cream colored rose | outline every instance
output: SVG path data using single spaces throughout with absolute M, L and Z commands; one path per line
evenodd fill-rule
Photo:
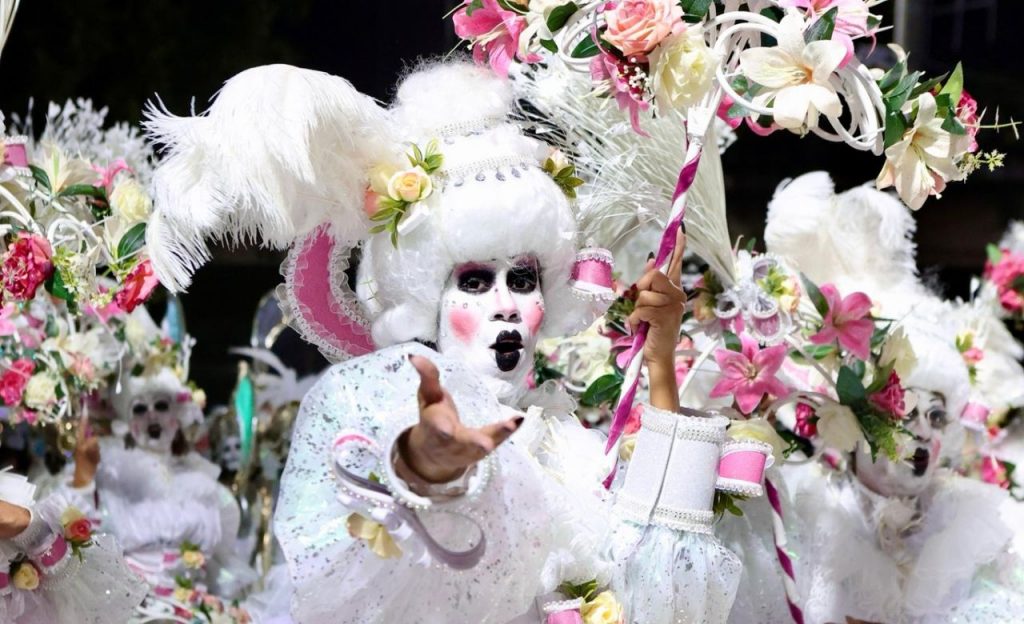
M 382 525 L 359 514 L 351 514 L 347 519 L 346 525 L 349 532 L 352 537 L 366 541 L 372 552 L 384 559 L 401 557 L 402 552 L 386 529 Z
M 20 564 L 13 577 L 13 583 L 16 588 L 21 590 L 32 591 L 38 588 L 40 583 L 39 571 L 30 563 L 26 561 Z
M 816 410 L 818 418 L 817 427 L 818 433 L 827 446 L 843 452 L 850 452 L 854 451 L 858 443 L 865 440 L 863 433 L 855 416 L 851 409 L 836 402 L 828 401 Z
M 66 526 L 84 517 L 83 513 L 77 508 L 73 506 L 69 506 L 60 516 L 60 522 L 62 526 Z
M 789 446 L 778 434 L 774 427 L 765 418 L 753 418 L 745 420 L 733 420 L 728 429 L 728 437 L 734 440 L 752 440 L 767 443 L 772 447 L 772 452 L 775 463 L 780 465 L 784 458 L 783 452 Z
M 190 600 L 193 590 L 191 589 L 181 587 L 177 587 L 174 591 L 174 599 L 179 602 L 187 604 Z
M 623 615 L 623 610 L 621 605 L 616 599 L 613 593 L 609 591 L 604 591 L 582 606 L 581 611 L 584 624 L 618 624 L 622 621 Z
M 196 570 L 202 568 L 205 563 L 205 557 L 202 552 L 195 550 L 188 550 L 183 553 L 181 557 L 182 561 L 186 568 Z
M 204 390 L 200 388 L 196 388 L 192 393 L 192 400 L 200 409 L 204 409 L 206 405 L 207 401 L 207 396 Z
M 671 35 L 654 50 L 650 56 L 652 71 L 651 79 L 657 103 L 663 110 L 676 109 L 684 109 L 694 105 L 711 89 L 719 57 L 706 45 L 701 29 L 693 25 L 682 33 Z
M 395 200 L 408 202 L 412 203 L 424 199 L 432 193 L 432 180 L 420 166 L 412 169 L 398 172 L 391 176 L 387 188 L 387 195 Z
M 567 167 L 571 166 L 571 162 L 565 153 L 558 149 L 553 149 L 548 157 L 554 165 L 554 170 L 556 173 Z
M 900 326 L 888 337 L 883 346 L 879 363 L 883 366 L 892 365 L 894 370 L 901 379 L 907 379 L 917 365 L 917 358 L 912 345 L 904 329 Z
M 150 214 L 152 207 L 152 201 L 145 189 L 138 182 L 131 178 L 126 178 L 116 186 L 110 197 L 111 208 L 113 213 L 128 223 L 145 220 Z
M 32 409 L 44 409 L 56 400 L 56 392 L 57 380 L 51 375 L 47 373 L 38 373 L 30 378 L 25 388 L 24 395 L 25 404 Z
M 620 461 L 629 462 L 635 450 L 637 434 L 629 434 L 623 436 L 619 445 L 618 453 Z

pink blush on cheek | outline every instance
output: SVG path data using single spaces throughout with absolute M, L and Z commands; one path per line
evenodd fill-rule
M 527 308 L 524 314 L 524 319 L 530 331 L 533 335 L 536 335 L 543 321 L 545 312 L 544 308 L 542 303 L 539 302 L 534 305 Z
M 479 325 L 479 316 L 474 312 L 469 310 L 457 309 L 451 311 L 449 318 L 449 323 L 452 333 L 460 342 L 468 344 L 475 338 Z

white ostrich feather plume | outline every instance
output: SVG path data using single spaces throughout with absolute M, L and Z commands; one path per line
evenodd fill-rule
M 170 114 L 159 100 L 147 106 L 145 127 L 150 139 L 166 147 L 165 158 L 153 177 L 155 208 L 146 238 L 157 277 L 173 292 L 187 287 L 193 271 L 211 256 L 207 241 L 247 242 L 256 240 L 269 247 L 284 248 L 322 223 L 329 222 L 339 242 L 353 242 L 366 234 L 370 224 L 362 209 L 366 173 L 372 163 L 381 162 L 396 142 L 389 139 L 384 109 L 345 80 L 324 73 L 282 65 L 252 68 L 228 80 L 206 113 L 183 117 Z

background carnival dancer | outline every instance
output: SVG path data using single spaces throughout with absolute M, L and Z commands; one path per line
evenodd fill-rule
M 890 196 L 863 187 L 835 196 L 829 176 L 818 172 L 797 179 L 779 189 L 770 207 L 765 237 L 770 249 L 816 280 L 829 280 L 845 289 L 867 292 L 882 317 L 889 318 L 904 338 L 893 342 L 888 356 L 892 375 L 884 390 L 871 395 L 869 403 L 894 407 L 906 433 L 898 438 L 895 456 L 871 452 L 855 430 L 836 435 L 850 409 L 842 405 L 808 403 L 797 410 L 794 430 L 828 448 L 825 461 L 783 467 L 795 519 L 792 545 L 805 614 L 810 622 L 861 621 L 910 622 L 945 622 L 956 616 L 970 622 L 1002 622 L 1024 604 L 1021 587 L 1012 580 L 1012 571 L 1020 569 L 1020 561 L 1006 552 L 1013 531 L 999 518 L 1005 493 L 996 487 L 960 476 L 944 466 L 959 456 L 963 438 L 959 420 L 969 402 L 970 382 L 967 367 L 956 345 L 956 320 L 952 306 L 929 293 L 916 276 L 910 219 L 905 207 Z M 817 391 L 811 374 L 805 391 Z
M 565 157 L 524 134 L 507 120 L 513 104 L 508 84 L 483 70 L 458 63 L 430 66 L 404 79 L 392 109 L 382 110 L 337 77 L 281 66 L 252 69 L 229 81 L 207 114 L 187 119 L 151 111 L 150 131 L 171 149 L 156 177 L 158 201 L 150 232 L 158 271 L 180 287 L 206 255 L 204 238 L 257 235 L 273 246 L 296 242 L 284 267 L 283 297 L 303 334 L 334 359 L 358 356 L 329 370 L 303 401 L 283 482 L 275 525 L 297 589 L 292 612 L 298 622 L 536 622 L 547 616 L 618 621 L 623 608 L 606 588 L 613 571 L 598 555 L 607 524 L 602 480 L 611 468 L 600 437 L 579 425 L 571 398 L 551 384 L 527 391 L 537 338 L 570 334 L 591 321 L 611 294 L 610 257 L 597 249 L 578 250 L 574 169 Z M 675 411 L 673 356 L 684 297 L 661 273 L 651 273 L 637 315 L 652 323 L 649 357 L 654 371 L 663 370 L 673 386 L 653 397 L 657 407 Z M 350 270 L 351 249 L 358 249 L 361 262 Z
M 245 622 L 249 617 L 230 604 L 257 576 L 234 552 L 239 523 L 239 506 L 229 490 L 218 482 L 219 468 L 193 451 L 190 440 L 203 415 L 190 387 L 181 379 L 187 377 L 188 337 L 179 345 L 165 336 L 142 307 L 130 316 L 124 333 L 133 337 L 123 368 L 131 373 L 109 390 L 113 414 L 112 435 L 98 437 L 84 418 L 79 428 L 73 464 L 68 467 L 60 492 L 75 504 L 90 521 L 119 538 L 129 566 L 149 584 L 149 595 L 134 617 L 185 623 L 205 609 L 231 622 Z
M 119 544 L 112 536 L 96 532 L 91 522 L 59 495 L 53 494 L 39 501 L 34 500 L 35 488 L 23 476 L 0 472 L 0 622 L 15 624 L 124 624 L 145 595 L 145 585 L 125 564 Z

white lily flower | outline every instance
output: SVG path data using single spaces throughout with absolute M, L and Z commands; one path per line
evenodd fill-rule
M 783 128 L 802 133 L 817 127 L 819 114 L 833 119 L 841 117 L 843 106 L 829 79 L 843 61 L 846 51 L 844 45 L 832 39 L 805 43 L 803 36 L 805 22 L 798 14 L 790 13 L 780 23 L 776 46 L 746 49 L 740 55 L 740 65 L 743 75 L 763 88 L 752 100 L 759 106 L 771 106 L 775 123 Z
M 930 195 L 940 196 L 948 181 L 961 179 L 962 175 L 956 164 L 956 158 L 966 151 L 969 141 L 968 135 L 955 136 L 942 128 L 943 119 L 937 116 L 937 108 L 934 96 L 930 93 L 923 93 L 916 100 L 918 111 L 914 125 L 905 132 L 901 140 L 885 150 L 886 162 L 876 181 L 876 186 L 879 190 L 894 185 L 900 197 L 913 211 L 919 209 Z

